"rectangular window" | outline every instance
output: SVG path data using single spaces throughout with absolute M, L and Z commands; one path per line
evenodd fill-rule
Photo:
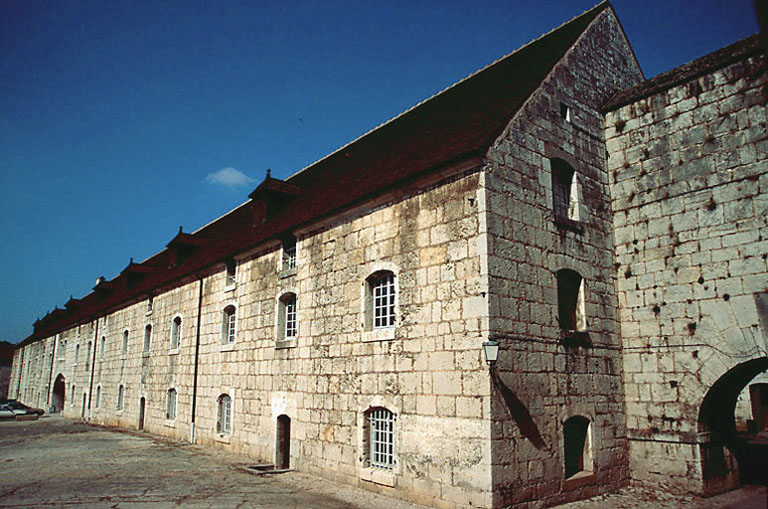
M 373 328 L 382 328 L 394 326 L 395 321 L 395 295 L 394 274 L 388 273 L 377 280 L 372 284 L 373 312 Z
M 296 247 L 295 243 L 292 245 L 285 245 L 283 252 L 283 266 L 284 270 L 288 270 L 292 269 L 296 267 Z
M 226 266 L 226 278 L 225 287 L 231 287 L 236 285 L 236 272 L 237 266 L 235 261 L 229 261 Z

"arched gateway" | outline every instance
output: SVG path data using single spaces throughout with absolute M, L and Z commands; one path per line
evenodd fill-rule
M 768 357 L 760 357 L 736 365 L 719 378 L 708 391 L 702 402 L 699 413 L 698 424 L 700 438 L 700 453 L 704 495 L 713 495 L 739 486 L 740 479 L 751 482 L 768 482 L 768 470 L 764 469 L 768 461 L 768 449 L 758 446 L 751 442 L 748 436 L 737 434 L 734 415 L 739 395 L 752 379 L 768 369 Z
M 59 413 L 63 411 L 64 406 L 66 399 L 65 400 L 66 383 L 63 375 L 59 374 L 56 378 L 54 383 L 51 404 L 51 409 L 52 413 Z

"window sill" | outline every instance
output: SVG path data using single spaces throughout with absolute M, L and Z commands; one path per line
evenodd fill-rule
M 597 476 L 592 472 L 583 471 L 575 474 L 569 478 L 561 481 L 561 491 L 570 491 L 589 485 L 597 483 Z
M 286 278 L 294 276 L 297 274 L 297 269 L 298 268 L 295 267 L 291 268 L 281 269 L 279 277 L 282 278 Z
M 563 346 L 568 347 L 591 347 L 592 343 L 591 338 L 589 333 L 585 331 L 561 330 L 560 333 L 561 334 L 560 341 Z
M 397 327 L 389 327 L 385 328 L 367 330 L 362 333 L 362 342 L 368 342 L 389 341 L 395 339 L 396 335 Z
M 231 443 L 230 438 L 230 434 L 215 433 L 214 440 L 217 442 L 229 444 Z
M 225 287 L 224 290 L 225 293 L 232 292 L 237 288 L 237 286 L 236 284 L 232 284 Z
M 236 350 L 236 343 L 232 342 L 234 343 L 220 344 L 219 347 L 219 352 L 228 352 Z
M 146 311 L 145 316 L 151 316 L 153 314 L 153 310 L 148 310 L 150 311 Z
M 297 346 L 297 338 L 291 338 L 289 339 L 282 339 L 276 340 L 275 345 L 275 349 L 282 349 L 293 348 Z
M 360 480 L 366 481 L 385 486 L 392 487 L 396 486 L 396 477 L 392 471 L 368 467 L 361 469 Z
M 175 355 L 179 355 L 180 351 L 180 348 L 177 348 L 169 350 L 168 355 L 170 356 Z
M 581 222 L 573 220 L 563 216 L 555 215 L 554 220 L 555 225 L 560 228 L 572 231 L 579 233 L 583 233 L 583 226 Z

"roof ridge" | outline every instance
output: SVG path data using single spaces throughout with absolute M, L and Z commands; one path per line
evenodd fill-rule
M 697 57 L 666 71 L 662 72 L 631 87 L 617 92 L 602 106 L 603 113 L 612 111 L 649 96 L 675 87 L 694 79 L 732 64 L 752 55 L 760 50 L 759 32 L 740 39 L 726 46 Z
M 444 88 L 391 118 L 374 127 L 335 150 L 309 164 L 285 179 L 287 181 L 295 177 L 321 162 L 340 152 L 365 137 L 404 116 L 417 108 L 469 80 L 488 69 L 509 58 L 526 48 L 578 19 L 587 15 L 595 10 L 602 9 L 610 5 L 609 0 L 602 0 L 602 1 L 545 33 L 486 65 L 468 75 L 456 82 Z

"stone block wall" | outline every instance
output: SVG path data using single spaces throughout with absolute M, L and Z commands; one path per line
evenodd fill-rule
M 492 408 L 494 424 L 492 440 L 495 503 L 500 506 L 538 500 L 556 504 L 614 490 L 628 481 L 621 360 L 613 264 L 613 244 L 600 105 L 617 90 L 637 83 L 642 77 L 614 15 L 608 10 L 595 20 L 519 113 L 488 155 L 491 162 L 486 179 L 491 335 L 503 344 L 498 367 L 500 380 L 527 410 L 508 408 L 497 387 Z M 592 340 L 590 346 L 565 346 L 558 322 L 558 296 L 556 272 L 562 268 L 575 270 L 584 278 L 586 330 Z M 557 225 L 553 214 L 551 158 L 562 158 L 574 168 L 579 188 L 579 224 Z M 565 480 L 564 422 L 574 416 L 586 417 L 590 423 L 592 465 L 585 465 L 584 473 Z M 561 117 L 561 103 L 570 107 L 570 118 Z
M 189 440 L 198 307 L 200 303 L 200 341 L 195 432 L 196 442 L 247 454 L 260 462 L 275 462 L 277 417 L 286 415 L 291 419 L 290 466 L 425 504 L 446 507 L 491 507 L 489 377 L 481 356 L 481 345 L 487 336 L 487 275 L 482 262 L 484 227 L 480 168 L 473 168 L 382 199 L 336 219 L 298 232 L 297 268 L 283 270 L 281 246 L 276 241 L 237 256 L 237 285 L 227 285 L 224 263 L 207 272 L 155 292 L 149 312 L 147 299 L 134 302 L 97 320 L 60 333 L 50 384 L 61 374 L 66 381 L 65 416 L 89 418 L 92 422 L 135 429 L 139 425 L 140 401 L 145 400 L 143 426 L 147 431 L 181 440 Z M 365 411 L 384 406 L 395 414 L 395 465 L 391 472 L 372 471 L 366 462 Z M 393 329 L 368 331 L 364 318 L 366 278 L 381 269 L 394 272 L 397 288 L 397 321 Z M 48 338 L 16 352 L 25 357 L 21 388 L 22 399 L 28 402 L 47 395 L 50 371 L 37 365 L 58 338 Z M 298 335 L 295 341 L 279 341 L 277 312 L 286 291 L 297 295 Z M 232 421 L 230 434 L 217 433 L 218 397 L 224 393 L 232 397 Z M 237 308 L 235 343 L 222 345 L 223 309 L 230 304 Z M 180 348 L 170 350 L 171 324 L 176 316 L 182 319 Z M 176 419 L 167 419 L 167 390 L 177 391 Z M 144 328 L 152 325 L 151 348 L 144 352 Z M 118 409 L 119 386 L 125 387 L 124 408 Z M 123 331 L 129 331 L 128 351 L 122 352 Z M 88 341 L 92 343 L 91 359 L 86 363 Z
M 768 290 L 768 222 L 768 130 L 766 126 L 766 70 L 764 58 L 757 54 L 638 100 L 606 114 L 606 130 L 616 249 L 616 273 L 624 354 L 625 386 L 633 479 L 684 491 L 706 492 L 710 428 L 698 418 L 705 396 L 718 379 L 768 354 L 768 335 L 756 301 Z

